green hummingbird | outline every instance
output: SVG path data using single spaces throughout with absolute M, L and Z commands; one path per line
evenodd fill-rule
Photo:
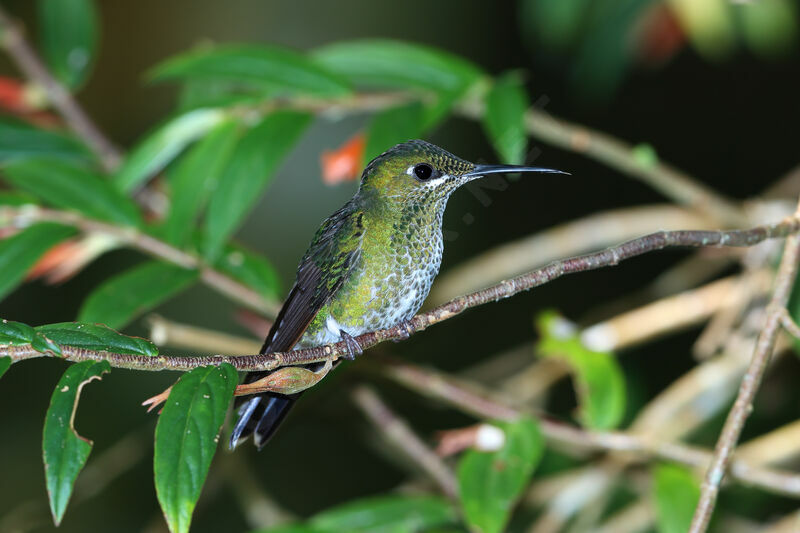
M 266 339 L 260 354 L 346 341 L 351 359 L 361 351 L 354 337 L 370 331 L 391 327 L 411 319 L 422 305 L 439 270 L 443 251 L 442 218 L 449 197 L 459 187 L 477 178 L 500 173 L 566 173 L 546 168 L 505 165 L 475 165 L 425 141 L 413 140 L 395 146 L 371 161 L 363 171 L 358 191 L 346 204 L 323 222 L 299 264 L 295 282 Z M 253 434 L 256 446 L 261 448 L 273 434 L 299 395 L 263 393 L 240 400 L 238 419 L 230 438 L 230 447 L 234 448 L 241 439 Z M 246 384 L 263 378 L 268 372 L 247 373 Z

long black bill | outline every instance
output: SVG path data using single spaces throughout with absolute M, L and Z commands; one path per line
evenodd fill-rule
M 494 174 L 525 173 L 549 173 L 569 175 L 569 173 L 563 171 L 547 168 L 526 166 L 506 165 L 476 165 L 473 170 L 461 176 L 462 177 L 479 177 Z

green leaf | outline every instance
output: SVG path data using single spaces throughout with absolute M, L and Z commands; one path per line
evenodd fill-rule
M 700 488 L 698 480 L 690 471 L 683 467 L 669 464 L 663 464 L 655 468 L 654 475 L 653 488 L 658 529 L 659 533 L 683 533 L 688 531 L 693 517 L 694 511 L 700 496 Z
M 305 56 L 290 50 L 274 46 L 232 45 L 192 51 L 172 58 L 154 68 L 150 73 L 151 78 L 158 81 L 174 79 L 187 80 L 229 81 L 261 88 L 266 94 L 279 95 L 307 94 L 317 96 L 345 96 L 351 92 L 348 86 L 340 77 L 321 67 Z
M 39 19 L 42 51 L 52 73 L 69 88 L 76 88 L 86 79 L 93 63 L 97 41 L 97 14 L 92 0 L 39 0 Z
M 10 366 L 12 361 L 10 357 L 0 357 L 0 378 L 3 376 Z
M 239 245 L 233 243 L 229 243 L 215 265 L 216 268 L 260 293 L 266 300 L 275 299 L 281 296 L 279 276 L 272 265 L 262 256 Z
M 527 145 L 527 137 L 524 122 L 524 114 L 529 105 L 528 97 L 517 73 L 511 72 L 503 75 L 496 80 L 486 98 L 486 110 L 483 123 L 489 137 L 496 151 L 504 163 L 518 165 L 524 162 Z
M 213 108 L 204 108 L 190 111 L 169 120 L 147 135 L 131 152 L 114 178 L 115 183 L 121 191 L 130 192 L 148 178 L 162 169 L 183 150 L 190 143 L 201 137 L 225 120 L 228 116 L 225 110 Z
M 53 393 L 47 413 L 43 433 L 43 453 L 46 483 L 52 515 L 56 526 L 60 523 L 70 498 L 75 480 L 86 462 L 92 447 L 92 442 L 78 435 L 74 427 L 74 417 L 81 390 L 88 382 L 100 378 L 103 373 L 111 372 L 108 361 L 84 361 L 70 366 L 59 381 Z
M 123 335 L 103 325 L 72 322 L 66 322 L 37 326 L 34 330 L 58 345 L 78 347 L 89 350 L 154 357 L 158 355 L 158 349 L 151 341 L 142 338 Z
M 369 161 L 378 156 L 389 147 L 399 143 L 418 138 L 423 130 L 423 107 L 418 101 L 409 104 L 381 111 L 374 116 L 368 130 L 364 160 Z
M 73 228 L 51 223 L 39 223 L 23 230 L 15 235 L 0 241 L 0 299 L 6 296 L 15 286 L 21 282 L 28 271 L 42 255 L 55 245 L 76 233 Z
M 11 163 L 5 167 L 5 178 L 15 186 L 36 196 L 54 206 L 78 211 L 90 217 L 128 226 L 140 226 L 142 217 L 133 201 L 118 191 L 109 181 L 86 169 L 70 163 L 53 159 L 28 159 Z
M 24 205 L 35 205 L 39 202 L 35 197 L 29 194 L 16 191 L 0 191 L 0 206 L 7 206 L 18 207 Z
M 0 120 L 0 162 L 4 162 L 27 158 L 44 156 L 51 158 L 79 161 L 89 160 L 91 156 L 85 146 L 78 140 L 71 136 L 54 131 L 40 129 L 15 119 L 5 117 Z
M 229 120 L 220 124 L 198 143 L 170 169 L 169 175 L 171 206 L 164 228 L 166 240 L 180 246 L 186 243 L 195 225 L 196 218 L 205 205 L 209 196 L 217 187 L 220 175 L 241 135 L 241 128 L 235 121 Z
M 154 461 L 155 482 L 158 499 L 172 533 L 188 532 L 192 513 L 200 494 L 216 449 L 220 430 L 238 380 L 236 370 L 230 365 L 225 363 L 219 366 L 198 367 L 185 375 L 173 386 L 156 426 Z
M 225 242 L 235 230 L 255 203 L 266 186 L 279 164 L 293 146 L 309 123 L 311 118 L 309 114 L 290 111 L 280 111 L 267 116 L 245 134 L 234 150 L 229 163 L 223 172 L 217 188 L 209 201 L 203 232 L 205 239 L 205 256 L 208 261 L 213 263 L 222 249 Z
M 796 3 L 789 0 L 767 0 L 745 6 L 741 5 L 733 6 L 747 45 L 757 54 L 769 59 L 788 54 L 795 49 L 798 35 L 798 25 L 796 13 Z
M 30 344 L 37 333 L 34 328 L 26 324 L 18 322 L 2 319 L 0 322 L 0 345 L 19 345 Z
M 593 429 L 607 430 L 617 427 L 621 421 L 625 411 L 626 391 L 624 376 L 615 356 L 609 352 L 594 352 L 584 346 L 575 332 L 569 328 L 559 327 L 566 322 L 553 311 L 541 313 L 537 319 L 537 326 L 542 336 L 536 348 L 538 354 L 544 357 L 558 358 L 568 364 L 572 372 L 579 403 L 579 418 L 583 424 Z
M 197 271 L 185 269 L 177 266 L 157 261 L 150 261 L 136 266 L 105 281 L 93 290 L 84 302 L 78 314 L 78 320 L 82 322 L 106 324 L 109 328 L 120 329 L 140 314 L 158 305 L 191 285 L 198 277 Z
M 426 530 L 431 527 L 453 523 L 457 516 L 451 504 L 442 498 L 431 496 L 385 496 L 359 500 L 341 505 L 318 514 L 309 521 L 310 525 L 319 530 L 331 532 L 374 533 L 412 533 Z
M 325 46 L 316 50 L 313 55 L 319 64 L 330 70 L 343 76 L 353 84 L 371 87 L 431 90 L 437 92 L 462 92 L 484 75 L 481 70 L 473 64 L 459 57 L 434 48 L 400 41 L 376 39 L 369 39 L 337 43 Z
M 327 530 L 321 529 L 305 524 L 288 524 L 266 529 L 260 529 L 253 532 L 254 533 L 331 533 Z
M 496 533 L 502 531 L 509 519 L 514 506 L 530 479 L 543 454 L 544 448 L 544 441 L 536 421 L 529 417 L 524 417 L 515 422 L 493 423 L 504 431 L 505 442 L 502 448 L 494 452 L 480 452 L 472 449 L 464 454 L 458 465 L 458 478 L 461 501 L 465 517 L 473 531 L 484 533 Z

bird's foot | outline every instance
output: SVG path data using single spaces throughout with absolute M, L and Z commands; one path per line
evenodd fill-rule
M 412 320 L 405 320 L 397 324 L 397 328 L 399 329 L 399 336 L 393 339 L 392 338 L 393 342 L 400 342 L 409 338 L 415 331 L 415 329 L 411 321 Z
M 346 354 L 341 355 L 348 360 L 353 361 L 357 355 L 360 355 L 364 352 L 357 340 L 352 336 L 343 330 L 341 330 L 340 333 L 341 339 L 345 342 L 347 350 Z

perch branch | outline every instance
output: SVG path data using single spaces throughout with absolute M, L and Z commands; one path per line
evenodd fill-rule
M 719 231 L 685 231 L 657 232 L 602 251 L 554 262 L 546 266 L 479 291 L 458 298 L 416 316 L 406 323 L 360 335 L 356 339 L 362 348 L 366 349 L 386 340 L 401 339 L 459 314 L 468 309 L 512 296 L 520 292 L 537 287 L 568 274 L 596 269 L 617 264 L 624 260 L 667 247 L 736 246 L 752 246 L 767 239 L 785 237 L 800 230 L 800 219 L 793 215 L 776 224 L 760 226 L 747 230 Z M 63 357 L 71 361 L 91 360 L 107 360 L 114 367 L 148 370 L 190 370 L 199 366 L 227 363 L 242 371 L 267 371 L 282 366 L 291 366 L 337 359 L 348 352 L 346 342 L 340 342 L 306 349 L 266 354 L 235 356 L 216 355 L 204 357 L 194 356 L 165 356 L 149 357 L 89 350 L 67 346 L 62 347 Z M 36 351 L 29 345 L 0 346 L 0 356 L 10 356 L 14 362 L 24 359 L 53 355 Z
M 737 397 L 730 411 L 716 446 L 713 458 L 701 487 L 701 494 L 689 532 L 694 533 L 702 533 L 706 531 L 715 505 L 721 483 L 729 464 L 745 422 L 752 409 L 753 401 L 772 353 L 781 328 L 783 315 L 797 272 L 800 255 L 800 236 L 792 235 L 786 241 L 781 262 L 776 279 L 776 284 L 773 296 L 767 308 L 766 322 L 758 338 L 752 360 L 742 380 Z

